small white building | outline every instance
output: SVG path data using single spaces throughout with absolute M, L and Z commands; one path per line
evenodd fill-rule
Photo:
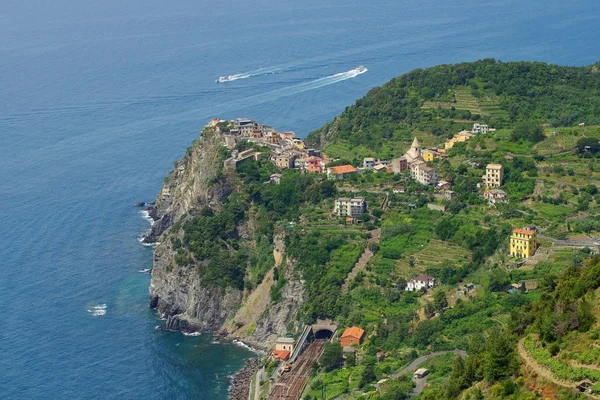
M 270 183 L 276 184 L 279 185 L 282 177 L 282 174 L 272 174 L 270 177 Z
M 344 197 L 336 199 L 334 209 L 334 214 L 338 216 L 346 216 L 355 218 L 359 216 L 367 211 L 367 203 L 365 199 L 361 197 L 349 198 Z
M 485 134 L 489 132 L 489 128 L 488 125 L 476 123 L 475 122 L 472 129 L 472 133 L 476 135 L 479 134 Z
M 375 159 L 372 157 L 367 157 L 363 159 L 363 168 L 366 169 L 371 169 L 374 167 L 375 163 Z
M 414 278 L 407 282 L 406 291 L 418 291 L 422 289 L 427 289 L 435 287 L 435 278 L 431 276 L 422 274 Z

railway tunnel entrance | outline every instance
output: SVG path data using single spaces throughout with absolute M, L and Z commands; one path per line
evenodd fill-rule
M 330 321 L 327 320 L 323 321 L 318 319 L 317 323 L 311 326 L 314 339 L 318 339 L 331 340 L 337 330 L 337 326 Z

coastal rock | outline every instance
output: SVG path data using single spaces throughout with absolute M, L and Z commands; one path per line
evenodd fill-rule
M 222 208 L 222 203 L 236 188 L 236 175 L 223 174 L 221 157 L 223 138 L 218 132 L 202 135 L 186 153 L 166 179 L 153 207 L 149 211 L 149 215 L 155 222 L 149 232 L 145 235 L 144 242 L 157 244 L 154 251 L 152 274 L 149 292 L 149 305 L 157 310 L 166 321 L 162 329 L 185 331 L 212 331 L 219 332 L 228 337 L 242 339 L 257 349 L 268 350 L 278 336 L 287 333 L 304 298 L 304 287 L 298 273 L 294 273 L 294 263 L 289 259 L 281 266 L 285 256 L 284 233 L 280 231 L 274 238 L 274 255 L 275 264 L 286 280 L 280 301 L 276 304 L 271 304 L 270 288 L 274 285 L 273 270 L 267 272 L 262 282 L 255 289 L 243 291 L 235 288 L 221 288 L 201 282 L 199 271 L 208 261 L 196 261 L 191 258 L 188 265 L 179 265 L 175 260 L 176 252 L 172 244 L 178 239 L 183 239 L 182 227 L 187 220 L 197 215 L 203 207 L 208 206 L 217 211 Z M 251 214 L 245 222 L 236 227 L 236 233 L 241 240 L 252 241 L 256 234 L 256 225 Z
M 245 366 L 236 373 L 232 379 L 231 385 L 229 389 L 229 400 L 247 400 L 249 396 L 251 380 L 254 373 L 259 369 L 260 365 L 260 361 L 257 359 L 246 360 Z
M 242 298 L 242 292 L 232 288 L 223 289 L 202 284 L 195 265 L 177 266 L 173 259 L 174 253 L 168 240 L 156 247 L 154 254 L 154 264 L 150 289 L 150 305 L 166 318 L 165 329 L 186 331 L 213 330 L 219 329 L 227 320 L 233 316 Z
M 202 135 L 187 151 L 183 158 L 175 163 L 175 168 L 167 177 L 153 205 L 149 211 L 149 215 L 155 222 L 149 232 L 144 235 L 143 243 L 154 243 L 159 241 L 160 236 L 170 228 L 175 221 L 179 221 L 185 214 L 192 213 L 205 205 L 217 208 L 221 205 L 221 201 L 233 191 L 234 185 L 226 180 L 221 180 L 215 184 L 211 182 L 221 173 L 222 167 L 220 152 L 224 138 L 219 133 L 212 133 L 207 135 Z

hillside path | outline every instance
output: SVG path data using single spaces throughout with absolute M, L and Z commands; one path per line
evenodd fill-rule
M 381 232 L 381 228 L 378 228 L 370 232 L 371 236 L 367 241 L 367 246 L 354 266 L 352 270 L 348 275 L 345 280 L 342 286 L 342 293 L 347 292 L 350 281 L 354 279 L 357 276 L 358 272 L 365 269 L 367 264 L 374 254 L 368 245 L 371 243 L 375 243 L 379 241 L 380 236 Z

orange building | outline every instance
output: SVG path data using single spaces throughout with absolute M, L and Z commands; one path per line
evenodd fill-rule
M 341 337 L 340 345 L 344 347 L 361 344 L 364 337 L 364 330 L 358 327 L 350 327 L 345 330 Z
M 308 172 L 311 173 L 321 174 L 323 171 L 321 161 L 322 160 L 316 157 L 310 157 L 308 161 Z

